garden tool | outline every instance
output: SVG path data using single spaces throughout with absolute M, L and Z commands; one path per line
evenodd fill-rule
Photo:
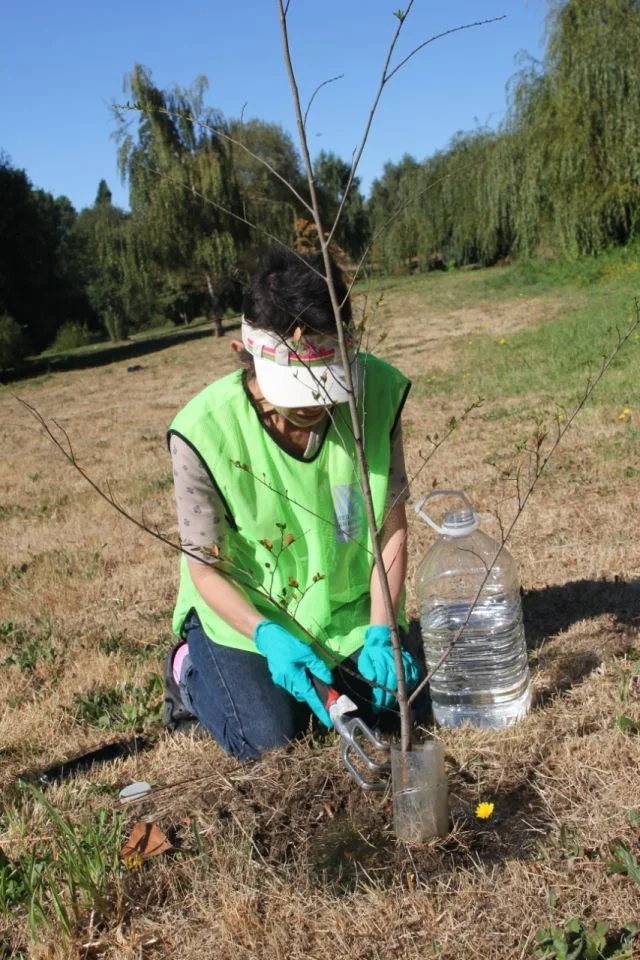
M 391 770 L 390 762 L 381 762 L 371 757 L 364 746 L 368 742 L 378 753 L 389 755 L 390 751 L 389 744 L 379 739 L 367 724 L 359 717 L 354 715 L 357 711 L 357 706 L 348 696 L 339 692 L 312 675 L 314 686 L 328 712 L 334 728 L 341 738 L 341 756 L 344 764 L 351 775 L 361 788 L 367 791 L 385 791 Z M 374 775 L 375 779 L 367 779 L 354 763 L 354 755 Z

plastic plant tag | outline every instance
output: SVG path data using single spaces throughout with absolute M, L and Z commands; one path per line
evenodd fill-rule
M 151 790 L 151 785 L 144 781 L 139 781 L 130 784 L 123 788 L 119 793 L 119 799 L 121 804 L 123 804 L 137 800 L 148 794 Z

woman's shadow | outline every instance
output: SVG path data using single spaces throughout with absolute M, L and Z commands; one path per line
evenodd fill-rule
M 525 633 L 528 647 L 533 653 L 534 663 L 550 668 L 551 680 L 547 687 L 536 691 L 535 706 L 543 706 L 560 692 L 570 689 L 591 673 L 606 659 L 623 655 L 633 648 L 637 641 L 640 624 L 640 579 L 624 580 L 616 576 L 613 580 L 580 580 L 523 592 L 522 599 Z M 607 619 L 597 637 L 590 632 L 578 643 L 569 643 L 566 650 L 559 644 L 551 651 L 545 652 L 545 642 L 569 630 L 576 623 L 595 619 L 606 615 Z
M 613 579 L 581 580 L 521 592 L 525 633 L 534 666 L 551 665 L 551 681 L 546 688 L 536 691 L 535 706 L 542 706 L 560 692 L 569 689 L 587 676 L 607 658 L 623 655 L 637 644 L 640 627 L 640 579 L 626 580 L 617 577 Z M 597 618 L 608 614 L 609 622 L 600 637 L 579 644 L 579 649 L 554 649 L 552 653 L 544 651 L 546 642 L 567 631 L 573 624 Z M 419 620 L 413 619 L 409 623 L 408 646 L 424 667 L 424 654 Z
M 522 601 L 526 638 L 529 648 L 537 648 L 549 637 L 567 630 L 573 623 L 607 614 L 613 616 L 616 630 L 631 639 L 632 631 L 637 635 L 640 625 L 640 580 L 623 580 L 617 577 L 612 580 L 580 580 L 523 592 Z

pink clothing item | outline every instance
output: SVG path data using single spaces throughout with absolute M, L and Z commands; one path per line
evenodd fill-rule
M 188 647 L 187 643 L 183 643 L 177 650 L 174 656 L 173 661 L 172 668 L 174 680 L 178 683 L 180 682 L 182 665 L 184 660 L 188 653 Z

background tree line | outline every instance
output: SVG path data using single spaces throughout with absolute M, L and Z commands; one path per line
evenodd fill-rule
M 367 207 L 374 235 L 401 204 L 402 210 L 375 244 L 375 266 L 382 272 L 422 271 L 443 263 L 490 265 L 506 257 L 529 257 L 539 252 L 562 258 L 596 254 L 612 244 L 625 244 L 638 234 L 640 203 L 640 0 L 551 0 L 548 17 L 546 54 L 543 63 L 529 62 L 511 82 L 506 118 L 496 131 L 482 130 L 456 135 L 447 149 L 419 163 L 407 155 L 399 164 L 387 164 L 380 179 L 374 183 Z
M 125 82 L 130 105 L 114 109 L 120 173 L 129 186 L 129 211 L 115 207 L 106 182 L 100 182 L 94 205 L 77 213 L 69 200 L 34 188 L 25 174 L 0 155 L 0 366 L 15 363 L 29 351 L 77 345 L 101 334 L 114 339 L 163 322 L 188 322 L 196 316 L 218 317 L 227 309 L 238 309 L 244 277 L 275 236 L 301 250 L 313 250 L 316 238 L 302 202 L 308 199 L 300 158 L 288 132 L 261 120 L 229 119 L 205 104 L 207 79 L 199 76 L 191 88 L 158 89 L 147 69 L 137 64 Z M 385 166 L 365 202 L 356 179 L 334 240 L 345 265 L 357 261 L 371 239 L 370 269 L 382 273 L 417 272 L 452 264 L 492 264 L 504 258 L 542 253 L 560 257 L 596 254 L 608 245 L 628 243 L 639 232 L 640 208 L 640 0 L 551 0 L 545 61 L 528 63 L 512 81 L 506 117 L 498 129 L 456 134 L 448 148 L 420 162 L 409 156 Z M 332 223 L 349 178 L 349 163 L 325 151 L 315 159 L 315 173 L 325 225 Z M 297 196 L 259 161 L 264 160 L 294 188 Z
M 203 103 L 208 81 L 200 76 L 190 89 L 159 90 L 147 69 L 137 64 L 125 83 L 131 106 L 114 109 L 120 173 L 129 186 L 129 211 L 114 206 L 108 184 L 101 180 L 94 204 L 77 214 L 67 197 L 55 197 L 33 187 L 24 171 L 13 168 L 8 157 L 0 157 L 0 194 L 5 212 L 0 225 L 0 366 L 9 366 L 31 351 L 39 352 L 53 343 L 62 349 L 82 345 L 102 335 L 118 341 L 132 332 L 170 322 L 187 323 L 197 316 L 220 318 L 226 310 L 239 310 L 244 279 L 276 237 L 303 250 L 314 249 L 314 235 L 302 201 L 309 201 L 301 161 L 290 136 L 278 126 L 258 120 L 229 120 Z M 359 254 L 366 242 L 368 223 L 357 178 L 336 237 L 336 249 L 346 262 Z M 349 166 L 331 153 L 321 153 L 316 160 L 317 182 L 327 223 L 336 214 L 349 174 Z M 295 188 L 299 198 L 261 163 L 263 159 Z

